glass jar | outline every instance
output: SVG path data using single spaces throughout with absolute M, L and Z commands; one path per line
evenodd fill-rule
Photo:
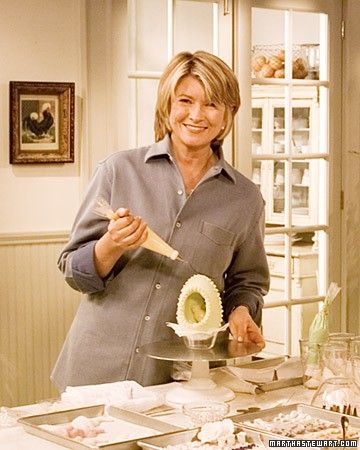
M 345 377 L 335 377 L 323 381 L 317 390 L 311 402 L 311 406 L 315 406 L 324 409 L 337 412 L 344 414 L 357 415 L 360 405 L 360 390 L 356 383 L 351 378 Z
M 329 342 L 321 346 L 321 363 L 324 380 L 325 379 L 336 376 L 339 377 L 343 377 L 347 376 L 348 352 L 348 345 L 344 342 L 338 341 L 329 341 Z

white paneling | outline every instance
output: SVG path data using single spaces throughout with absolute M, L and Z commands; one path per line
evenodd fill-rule
M 0 236 L 0 259 L 2 263 L 2 275 L 0 281 L 0 315 L 1 319 L 0 336 L 0 405 L 14 406 L 20 404 L 28 404 L 57 395 L 50 382 L 49 377 L 79 302 L 80 294 L 70 289 L 66 284 L 55 263 L 67 237 L 60 234 L 49 234 L 42 236 L 30 235 Z

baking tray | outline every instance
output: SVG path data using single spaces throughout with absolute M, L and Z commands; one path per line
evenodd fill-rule
M 295 386 L 303 384 L 303 380 L 302 377 L 292 377 L 290 378 L 273 379 L 272 381 L 257 382 L 253 382 L 250 380 L 246 380 L 257 386 L 256 391 L 257 394 L 279 389 Z M 283 356 L 279 356 L 277 357 L 267 358 L 255 360 L 247 363 L 239 364 L 235 367 L 243 368 L 256 369 L 274 368 L 274 376 L 275 374 L 275 368 L 282 363 L 287 359 Z
M 138 445 L 144 450 L 161 450 L 168 446 L 173 445 L 185 444 L 191 441 L 196 437 L 201 428 L 193 429 L 164 434 L 164 435 L 144 439 L 138 441 Z M 241 432 L 242 427 L 235 425 L 235 433 Z
M 288 437 L 256 427 L 256 425 L 252 425 L 245 423 L 260 418 L 267 421 L 271 420 L 280 413 L 287 414 L 291 413 L 293 411 L 298 411 L 309 415 L 312 417 L 329 421 L 341 427 L 341 418 L 345 415 L 343 414 L 304 404 L 298 403 L 284 406 L 280 406 L 260 411 L 232 416 L 231 419 L 255 439 L 261 441 L 267 448 L 269 445 L 269 439 L 286 440 L 309 439 L 306 435 L 302 436 L 298 435 L 296 438 Z M 350 426 L 360 431 L 360 418 L 346 415 L 349 421 Z M 286 448 L 285 446 L 281 446 L 282 448 Z M 311 437 L 310 439 L 317 439 Z
M 84 416 L 90 418 L 94 418 L 105 414 L 105 405 L 96 405 L 87 407 L 73 409 L 45 414 L 34 415 L 21 418 L 18 421 L 24 428 L 27 432 L 60 445 L 76 450 L 133 450 L 140 449 L 136 441 L 150 436 L 139 436 L 135 439 L 115 442 L 91 445 L 69 438 L 60 436 L 50 431 L 45 430 L 39 426 L 46 424 L 51 425 L 55 425 L 67 423 L 79 416 Z M 142 414 L 126 410 L 111 406 L 106 406 L 106 414 L 114 418 L 154 430 L 153 436 L 176 431 L 183 430 L 182 428 L 172 425 L 154 418 L 148 417 Z M 103 436 L 100 433 L 99 437 Z
M 249 377 L 244 379 L 256 386 L 255 391 L 256 394 L 260 394 L 266 392 L 273 391 L 277 389 L 281 389 L 294 386 L 298 386 L 304 383 L 302 377 L 298 377 L 284 378 L 277 379 L 277 375 L 276 370 L 281 363 L 285 362 L 287 358 L 284 356 L 278 356 L 269 358 L 259 359 L 245 363 L 240 364 L 236 364 L 235 367 L 241 369 L 273 369 L 273 379 L 266 381 L 261 381 L 251 380 Z

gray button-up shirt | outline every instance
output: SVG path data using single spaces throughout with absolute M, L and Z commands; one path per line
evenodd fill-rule
M 70 286 L 86 294 L 80 305 L 52 375 L 55 385 L 62 391 L 66 386 L 111 382 L 126 379 L 133 379 L 144 385 L 169 381 L 169 364 L 139 355 L 136 350 L 144 344 L 172 337 L 174 332 L 165 325 L 165 321 L 175 321 L 177 301 L 182 286 L 195 271 L 212 278 L 222 294 L 225 320 L 236 305 L 246 305 L 257 323 L 261 321 L 262 296 L 267 292 L 269 280 L 268 268 L 263 243 L 264 217 L 264 203 L 258 188 L 225 161 L 219 148 L 219 160 L 208 172 L 190 195 L 186 196 L 184 183 L 171 152 L 169 136 L 148 147 L 118 152 L 108 157 L 98 165 L 74 224 L 69 242 L 59 257 L 59 266 Z M 171 260 L 141 247 L 122 255 L 107 278 L 100 278 L 95 269 L 93 255 L 95 242 L 107 231 L 108 221 L 94 214 L 93 209 L 97 197 L 105 198 L 115 210 L 120 207 L 128 207 L 133 214 L 141 216 L 151 228 L 180 253 L 189 264 Z

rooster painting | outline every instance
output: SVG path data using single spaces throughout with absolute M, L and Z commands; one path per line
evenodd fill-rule
M 40 115 L 39 113 L 34 111 L 29 114 L 25 116 L 22 122 L 23 132 L 23 142 L 54 142 L 54 118 L 51 111 L 51 103 L 42 103 Z

